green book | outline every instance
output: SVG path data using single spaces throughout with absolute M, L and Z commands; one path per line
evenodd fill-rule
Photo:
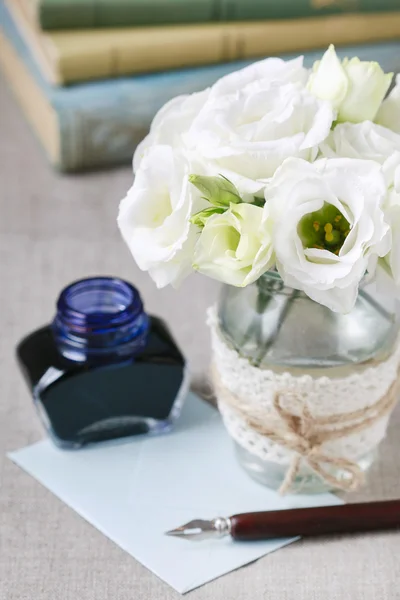
M 400 8 L 399 0 L 25 0 L 30 5 L 42 29 L 65 29 L 152 25 L 194 23 L 224 21 L 236 21 L 324 16 L 346 12 L 369 12 L 394 11 Z

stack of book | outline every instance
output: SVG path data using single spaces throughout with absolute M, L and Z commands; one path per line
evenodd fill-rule
M 61 170 L 70 171 L 122 163 L 130 160 L 136 145 L 145 134 L 156 111 L 168 100 L 178 94 L 194 92 L 210 85 L 218 78 L 251 62 L 258 57 L 305 52 L 305 64 L 310 65 L 321 53 L 321 49 L 334 42 L 341 55 L 356 55 L 365 60 L 378 60 L 387 71 L 400 71 L 400 19 L 399 0 L 246 0 L 3 0 L 0 5 L 0 64 L 11 87 L 52 163 Z

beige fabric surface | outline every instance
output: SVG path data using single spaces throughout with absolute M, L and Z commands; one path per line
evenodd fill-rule
M 0 600 L 177 600 L 180 596 L 85 521 L 5 457 L 6 452 L 39 440 L 43 435 L 29 395 L 15 364 L 14 345 L 22 335 L 52 318 L 55 297 L 61 288 L 73 279 L 92 274 L 114 274 L 128 278 L 140 287 L 148 310 L 167 318 L 179 342 L 191 361 L 195 377 L 200 384 L 208 363 L 209 347 L 208 332 L 204 324 L 206 307 L 215 299 L 218 286 L 207 278 L 193 277 L 178 291 L 167 289 L 158 292 L 148 277 L 136 268 L 120 238 L 115 222 L 118 201 L 132 181 L 130 168 L 73 177 L 61 177 L 50 170 L 4 83 L 0 92 L 0 165 L 1 197 L 0 220 L 0 530 Z M 400 599 L 400 533 L 383 533 L 298 542 L 190 593 L 188 597 L 192 600 L 394 600 Z M 378 460 L 371 473 L 368 488 L 350 498 L 354 501 L 400 497 L 400 405 L 395 412 Z

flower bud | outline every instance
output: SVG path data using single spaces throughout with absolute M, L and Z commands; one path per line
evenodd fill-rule
M 228 208 L 232 204 L 236 204 L 241 202 L 241 198 L 237 189 L 228 179 L 221 175 L 217 176 L 202 176 L 193 174 L 189 176 L 189 181 L 198 188 L 198 189 L 203 195 L 204 199 L 208 201 L 215 206 Z
M 342 122 L 351 122 L 356 123 L 367 120 L 373 121 L 391 83 L 393 73 L 385 74 L 378 63 L 361 61 L 357 58 L 339 60 L 332 44 L 320 60 L 314 63 L 313 71 L 308 83 L 308 89 L 318 98 L 330 101 L 333 107 L 337 112 L 337 121 Z

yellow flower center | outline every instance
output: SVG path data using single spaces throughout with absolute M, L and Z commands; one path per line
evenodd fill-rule
M 337 208 L 332 205 L 325 203 L 322 209 L 304 216 L 301 220 L 298 227 L 298 233 L 305 249 L 315 248 L 329 251 L 338 255 L 350 231 L 350 225 L 346 218 L 341 214 Z

